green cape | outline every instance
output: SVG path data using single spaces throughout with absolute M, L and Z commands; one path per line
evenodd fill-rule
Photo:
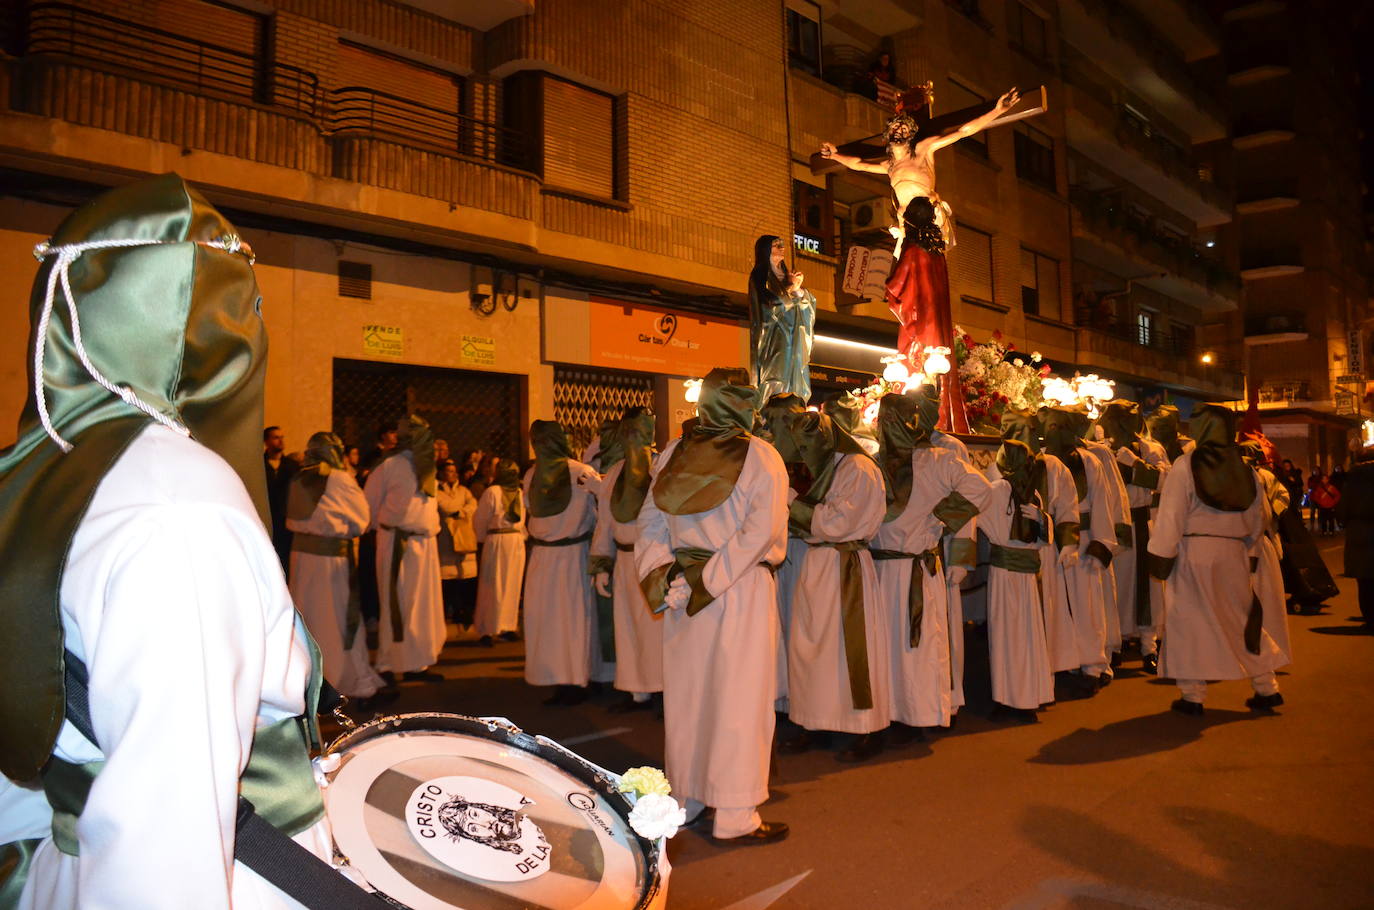
M 521 477 L 518 465 L 511 459 L 502 458 L 495 474 L 493 484 L 503 490 L 503 504 L 506 519 L 513 525 L 519 523 L 523 516 L 523 490 Z
M 560 514 L 567 508 L 571 500 L 571 477 L 568 462 L 574 458 L 564 427 L 556 421 L 536 420 L 531 425 L 531 444 L 535 454 L 535 459 L 529 493 L 531 515 L 535 517 L 548 517 Z
M 913 480 L 913 453 L 916 446 L 930 446 L 929 428 L 918 425 L 917 420 L 920 410 L 920 402 L 913 396 L 889 392 L 880 401 L 877 425 L 879 445 L 878 462 L 886 480 L 888 507 L 884 521 L 891 521 L 900 516 L 909 502 Z
M 996 465 L 1001 476 L 1008 481 L 1012 492 L 1012 509 L 1011 538 L 1023 542 L 1035 542 L 1038 537 L 1033 522 L 1021 512 L 1021 506 L 1027 503 L 1041 505 L 1036 502 L 1035 456 L 1026 444 L 1014 439 L 1003 441 L 996 458 Z
M 198 442 L 222 456 L 241 478 L 266 527 L 270 526 L 261 453 L 266 337 L 250 252 L 238 246 L 236 229 L 175 174 L 132 183 L 99 196 L 67 217 L 50 240 L 53 246 L 125 239 L 157 241 L 158 245 L 86 251 L 69 266 L 70 282 L 85 348 L 96 367 L 164 415 L 183 424 Z M 45 337 L 44 394 L 53 426 L 74 448 L 65 456 L 41 426 L 32 375 L 16 443 L 0 453 L 0 667 L 0 770 L 14 781 L 34 778 L 47 761 L 64 718 L 64 647 L 58 595 L 72 538 L 102 477 L 151 419 L 92 380 L 77 357 L 65 295 L 59 287 Z M 40 266 L 31 298 L 31 353 L 50 276 L 59 257 L 50 251 Z
M 651 461 L 651 452 L 655 429 L 654 413 L 646 408 L 633 408 L 620 420 L 616 433 L 623 450 L 623 467 L 613 487 L 611 494 L 611 512 L 616 521 L 627 524 L 636 521 L 649 488 Z
M 304 521 L 310 519 L 325 491 L 328 476 L 332 470 L 344 470 L 344 446 L 342 440 L 333 433 L 321 431 L 314 434 L 309 438 L 301 470 L 291 479 L 287 501 L 287 517 L 293 520 Z
M 655 503 L 664 512 L 677 515 L 696 514 L 716 508 L 729 498 L 742 471 L 749 449 L 750 429 L 753 425 L 757 394 L 744 370 L 715 368 L 704 379 L 698 404 L 698 424 L 686 432 L 652 486 Z

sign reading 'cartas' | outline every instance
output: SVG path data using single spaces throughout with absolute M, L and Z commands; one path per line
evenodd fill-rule
M 695 315 L 671 313 L 592 296 L 589 311 L 589 361 L 591 365 L 679 375 L 703 375 L 715 366 L 734 367 L 747 362 L 744 344 L 748 334 L 737 323 Z
M 363 325 L 363 354 L 399 358 L 404 357 L 404 342 L 403 331 L 401 327 L 374 324 Z
M 494 338 L 482 336 L 462 334 L 460 345 L 460 362 L 466 365 L 483 366 L 496 366 L 496 343 Z

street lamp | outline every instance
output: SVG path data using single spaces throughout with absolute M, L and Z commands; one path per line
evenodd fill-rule
M 1201 356 L 1201 363 L 1210 366 L 1215 362 L 1215 354 L 1210 351 L 1206 351 Z

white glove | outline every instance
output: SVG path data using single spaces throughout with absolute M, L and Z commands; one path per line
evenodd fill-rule
M 685 578 L 680 575 L 670 585 L 665 596 L 664 603 L 670 609 L 682 609 L 686 607 L 691 597 L 691 588 Z
M 961 585 L 967 576 L 968 571 L 964 566 L 956 565 L 951 565 L 946 571 L 946 579 L 948 584 L 953 585 Z
M 1127 447 L 1122 447 L 1117 451 L 1116 458 L 1117 462 L 1125 466 L 1132 466 L 1140 459 Z
M 1060 550 L 1059 557 L 1059 562 L 1060 566 L 1067 568 L 1072 566 L 1078 562 L 1079 558 L 1079 552 L 1077 547 L 1066 547 Z
M 1031 503 L 1025 503 L 1020 506 L 1021 514 L 1032 521 L 1041 522 L 1041 513 L 1038 507 Z
M 603 572 L 595 574 L 594 583 L 597 594 L 603 597 L 612 597 L 609 587 L 610 581 L 610 574 Z

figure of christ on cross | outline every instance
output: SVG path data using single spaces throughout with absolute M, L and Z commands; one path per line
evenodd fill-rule
M 839 153 L 831 142 L 822 144 L 821 155 L 851 169 L 888 176 L 893 194 L 898 223 L 891 230 L 897 241 L 893 270 L 886 284 L 886 302 L 901 324 L 897 349 L 906 356 L 911 371 L 921 373 L 925 346 L 952 347 L 953 328 L 947 272 L 945 228 L 951 213 L 935 191 L 935 152 L 983 129 L 1015 107 L 1021 97 L 1013 87 L 987 112 L 953 129 L 919 139 L 916 120 L 903 113 L 890 119 L 884 133 L 887 150 L 886 159 L 874 161 Z M 941 428 L 966 434 L 969 429 L 957 374 L 948 378 L 941 399 Z

